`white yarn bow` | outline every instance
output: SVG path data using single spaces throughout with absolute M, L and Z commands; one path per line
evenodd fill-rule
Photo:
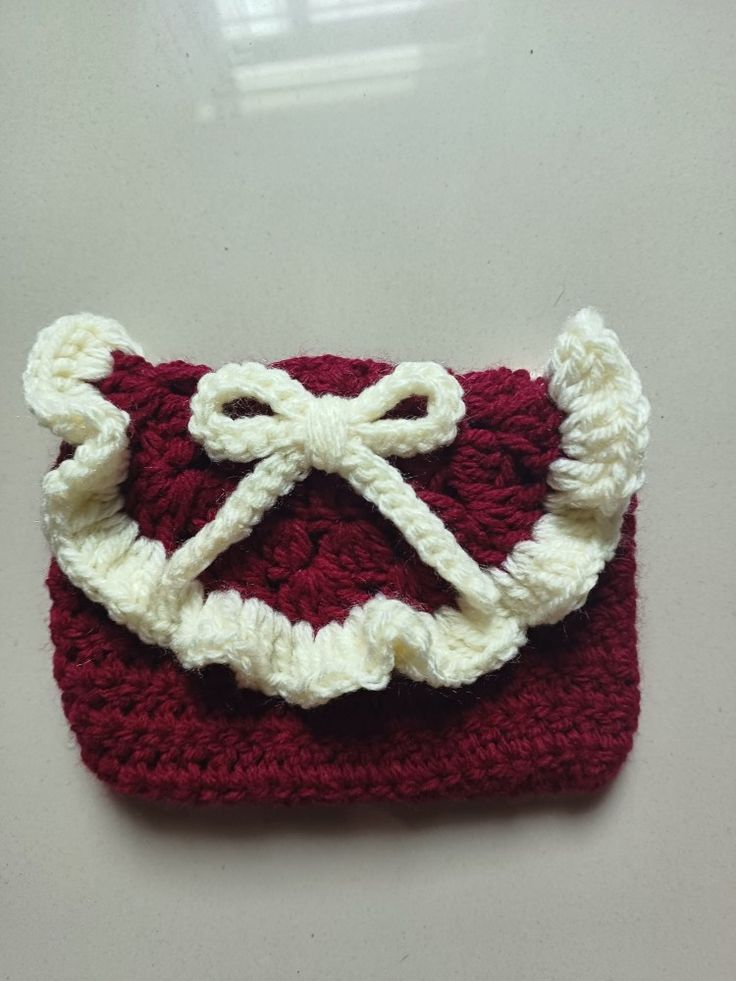
M 496 592 L 491 581 L 385 457 L 408 457 L 428 452 L 452 442 L 465 411 L 460 384 L 438 363 L 405 362 L 354 398 L 312 394 L 286 372 L 257 363 L 232 364 L 202 377 L 191 403 L 190 432 L 214 461 L 260 462 L 230 496 L 214 519 L 171 558 L 166 578 L 169 584 L 190 582 L 226 548 L 246 536 L 278 498 L 286 494 L 314 468 L 339 475 L 395 525 L 418 555 L 473 605 L 489 610 Z M 427 399 L 426 413 L 419 418 L 385 418 L 386 414 L 403 400 L 418 396 Z M 240 399 L 256 400 L 273 413 L 235 419 L 225 414 L 225 406 Z

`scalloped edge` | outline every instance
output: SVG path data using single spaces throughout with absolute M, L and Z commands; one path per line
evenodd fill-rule
M 561 456 L 550 467 L 545 511 L 528 539 L 515 547 L 501 567 L 483 570 L 496 605 L 485 610 L 459 599 L 459 609 L 444 607 L 431 614 L 380 595 L 351 610 L 346 620 L 315 630 L 305 622 L 293 623 L 260 599 L 243 599 L 235 590 L 205 594 L 197 580 L 167 593 L 160 588 L 169 564 L 161 543 L 141 536 L 137 523 L 126 514 L 119 487 L 128 472 L 128 417 L 89 384 L 106 376 L 112 368 L 112 350 L 142 353 L 117 322 L 85 314 L 61 318 L 41 332 L 31 352 L 24 378 L 26 400 L 41 424 L 77 447 L 73 456 L 46 475 L 43 482 L 43 526 L 53 554 L 70 580 L 144 641 L 171 649 L 185 669 L 217 663 L 230 665 L 239 683 L 307 709 L 355 689 L 384 689 L 394 670 L 435 687 L 467 685 L 506 663 L 520 650 L 530 626 L 556 622 L 583 604 L 618 543 L 623 515 L 642 482 L 649 410 L 638 376 L 622 350 L 616 335 L 591 308 L 570 319 L 557 340 L 546 374 L 550 398 L 567 414 L 561 428 Z

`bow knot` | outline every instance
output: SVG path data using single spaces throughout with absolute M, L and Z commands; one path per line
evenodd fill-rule
M 202 377 L 191 403 L 190 432 L 206 449 L 211 459 L 249 462 L 279 453 L 296 455 L 309 468 L 346 475 L 356 464 L 349 459 L 348 448 L 360 446 L 376 455 L 407 457 L 427 452 L 452 442 L 465 410 L 460 383 L 441 366 L 430 362 L 404 362 L 353 399 L 330 395 L 315 396 L 282 370 L 250 362 L 239 365 L 231 364 Z M 427 398 L 426 413 L 417 419 L 384 418 L 401 401 L 416 396 Z M 233 419 L 223 411 L 227 404 L 243 398 L 262 402 L 272 413 Z
M 327 472 L 337 472 L 344 459 L 350 438 L 350 419 L 347 400 L 331 395 L 324 395 L 309 402 L 304 419 L 303 443 L 306 458 L 312 467 Z

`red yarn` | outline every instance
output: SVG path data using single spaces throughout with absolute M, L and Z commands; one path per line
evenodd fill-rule
M 67 717 L 80 742 L 83 759 L 96 774 L 124 793 L 177 800 L 336 801 L 596 789 L 614 774 L 629 751 L 638 716 L 633 521 L 629 515 L 618 551 L 582 610 L 555 627 L 537 628 L 516 660 L 464 690 L 435 689 L 398 678 L 382 693 L 357 692 L 309 712 L 237 687 L 228 668 L 210 667 L 199 673 L 185 672 L 169 653 L 143 644 L 69 583 L 54 563 L 49 575 L 55 672 Z M 305 619 L 318 628 L 380 592 L 429 611 L 453 601 L 452 590 L 418 559 L 397 531 L 339 478 L 314 472 L 270 512 L 248 540 L 227 550 L 201 577 L 206 589 L 233 588 L 266 601 L 292 620 Z M 452 446 L 427 457 L 394 462 L 471 555 L 483 565 L 499 565 L 516 543 L 527 537 L 542 512 L 547 468 L 559 453 L 560 413 L 547 397 L 545 381 L 501 368 L 460 376 L 467 412 Z M 114 370 L 98 387 L 109 399 L 130 414 L 131 464 L 125 491 L 126 507 L 146 536 L 158 538 L 170 552 L 210 520 L 249 467 L 212 463 L 188 434 L 189 400 L 204 369 L 179 362 L 154 366 L 139 357 L 116 355 Z M 353 396 L 391 369 L 387 364 L 326 356 L 292 359 L 279 365 L 313 392 Z M 416 399 L 396 410 L 408 416 L 422 411 Z M 233 413 L 265 410 L 242 402 L 231 407 Z

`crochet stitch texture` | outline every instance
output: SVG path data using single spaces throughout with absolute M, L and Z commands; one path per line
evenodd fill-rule
M 230 365 L 218 372 L 180 362 L 153 366 L 122 339 L 79 380 L 79 347 L 55 348 L 54 381 L 25 378 L 33 410 L 69 441 L 46 495 L 67 494 L 62 520 L 48 507 L 46 528 L 58 559 L 49 575 L 56 676 L 85 760 L 97 774 L 124 792 L 182 800 L 343 800 L 595 788 L 612 776 L 629 750 L 638 710 L 635 620 L 633 514 L 620 523 L 641 480 L 647 409 L 635 374 L 596 315 L 585 312 L 562 335 L 546 378 L 503 368 L 454 377 L 435 365 L 392 365 L 331 357 L 292 359 L 275 368 Z M 150 592 L 115 594 L 100 580 L 111 559 L 99 560 L 124 519 L 160 565 L 165 588 L 195 589 L 195 600 L 150 612 Z M 92 487 L 104 513 L 70 519 L 68 503 L 74 472 L 53 484 L 55 474 L 74 464 L 107 425 L 106 446 L 120 438 L 121 452 L 113 482 Z M 99 416 L 68 413 L 69 401 L 95 391 Z M 218 633 L 213 633 L 199 612 L 217 606 Z M 60 423 L 56 396 L 66 402 L 67 423 Z M 188 643 L 180 643 L 184 616 L 190 615 Z M 261 497 L 242 503 L 259 479 Z M 91 452 L 86 488 L 96 472 Z M 77 332 L 84 318 L 65 318 Z M 89 548 L 90 521 L 98 534 Z

